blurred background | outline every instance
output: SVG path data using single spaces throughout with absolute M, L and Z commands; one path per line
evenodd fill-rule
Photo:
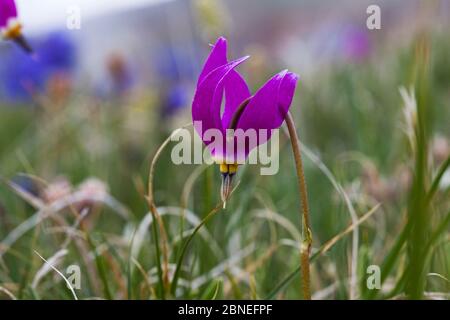
M 157 149 L 173 130 L 191 121 L 190 107 L 199 73 L 211 46 L 220 35 L 228 38 L 230 59 L 248 55 L 252 57 L 239 68 L 254 93 L 274 73 L 286 68 L 301 76 L 292 108 L 301 139 L 310 155 L 305 160 L 315 250 L 378 204 L 382 205 L 371 218 L 337 244 L 312 265 L 313 297 L 327 299 L 401 297 L 421 291 L 420 298 L 448 298 L 450 269 L 448 216 L 450 175 L 446 164 L 450 151 L 450 1 L 388 0 L 382 1 L 244 0 L 38 0 L 18 0 L 19 17 L 24 26 L 24 34 L 36 52 L 30 57 L 11 42 L 0 42 L 0 176 L 3 180 L 0 191 L 0 285 L 19 298 L 71 298 L 59 276 L 45 275 L 35 280 L 42 261 L 33 254 L 33 249 L 50 258 L 63 247 L 68 250 L 53 261 L 63 269 L 73 263 L 81 265 L 86 275 L 79 296 L 111 298 L 162 298 L 152 287 L 158 285 L 152 240 L 148 232 L 147 205 L 144 197 L 150 163 Z M 281 137 L 280 171 L 277 176 L 260 176 L 257 166 L 245 167 L 239 174 L 240 185 L 227 207 L 212 220 L 188 253 L 177 297 L 208 298 L 213 291 L 221 298 L 265 298 L 298 265 L 299 225 L 297 186 L 288 138 Z M 172 271 L 180 248 L 179 230 L 190 230 L 219 202 L 220 176 L 216 167 L 173 166 L 168 149 L 160 157 L 155 176 L 155 200 L 164 215 L 169 243 L 169 266 Z M 374 294 L 364 285 L 367 265 L 388 265 L 383 277 L 383 290 Z M 57 214 L 37 220 L 40 208 L 77 195 L 75 214 L 66 208 L 57 209 Z M 89 211 L 79 229 L 90 235 L 88 244 L 70 238 L 58 228 L 72 226 L 86 207 Z M 444 164 L 444 169 L 436 187 L 433 203 L 416 214 L 414 200 L 424 196 Z M 368 30 L 366 8 L 374 3 L 381 8 L 381 30 Z M 301 299 L 297 276 L 274 297 Z M 400 233 L 413 220 L 423 238 L 407 235 L 399 240 Z M 80 8 L 81 28 L 67 29 L 67 20 Z M 92 263 L 89 252 L 99 252 L 107 271 Z M 127 280 L 129 254 L 139 262 Z M 193 214 L 186 225 L 180 222 L 180 208 Z M 130 247 L 133 234 L 143 241 Z M 414 134 L 423 129 L 423 139 L 418 141 Z M 429 241 L 431 245 L 417 248 L 416 244 Z M 396 259 L 385 261 L 390 252 Z M 400 250 L 391 251 L 401 241 Z

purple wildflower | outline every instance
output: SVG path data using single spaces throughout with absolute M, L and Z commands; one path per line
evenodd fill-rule
M 214 159 L 220 166 L 220 170 L 223 176 L 222 196 L 225 200 L 231 189 L 231 180 L 237 169 L 238 165 L 243 163 L 252 149 L 269 140 L 273 130 L 281 126 L 290 107 L 294 94 L 298 78 L 296 74 L 285 70 L 275 75 L 269 80 L 252 96 L 245 81 L 235 68 L 246 60 L 249 56 L 228 62 L 227 57 L 227 43 L 225 38 L 219 38 L 206 61 L 199 77 L 192 107 L 192 116 L 196 130 L 211 153 Z M 221 142 L 217 145 L 215 140 L 210 139 L 206 133 L 210 128 L 220 132 Z M 258 132 L 255 139 L 238 139 L 236 133 L 240 132 L 244 134 L 250 130 Z M 225 104 L 222 116 L 221 107 L 224 94 L 225 96 Z M 260 136 L 259 132 L 266 130 L 266 134 Z
M 53 71 L 58 72 L 63 72 L 70 73 L 74 68 L 77 61 L 77 49 L 74 41 L 68 32 L 61 31 L 54 31 L 46 35 L 40 43 L 36 53 L 39 61 L 47 67 L 49 72 Z
M 351 61 L 359 62 L 363 60 L 369 56 L 371 50 L 371 46 L 369 36 L 367 31 L 361 28 L 351 26 L 344 30 L 342 37 L 343 54 Z
M 41 39 L 33 41 L 33 45 L 36 50 L 33 56 L 24 53 L 20 50 L 13 50 L 9 51 L 6 57 L 6 62 L 0 70 L 0 85 L 5 91 L 6 96 L 9 100 L 17 102 L 25 102 L 31 99 L 34 94 L 37 94 L 45 90 L 51 91 L 55 84 L 59 88 L 70 82 L 76 63 L 76 54 L 77 50 L 75 44 L 69 35 L 64 32 L 53 32 Z
M 6 39 L 15 41 L 18 45 L 22 47 L 25 51 L 30 52 L 32 51 L 31 47 L 29 46 L 22 34 L 22 25 L 19 21 L 17 17 L 17 8 L 14 0 L 0 0 L 0 29 L 2 36 Z
M 0 85 L 3 90 L 6 98 L 12 102 L 25 102 L 30 101 L 35 94 L 45 90 L 46 74 L 44 65 L 35 59 L 19 50 L 12 50 L 6 57 L 6 62 L 1 70 L 0 77 L 1 81 Z
M 186 87 L 183 83 L 176 83 L 169 86 L 169 90 L 162 93 L 163 104 L 162 115 L 163 118 L 169 117 L 174 115 L 183 108 L 189 104 L 188 91 Z

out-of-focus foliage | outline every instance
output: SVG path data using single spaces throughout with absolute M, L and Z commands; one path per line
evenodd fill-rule
M 36 60 L 13 53 L 9 59 L 2 88 L 12 100 L 0 101 L 0 285 L 19 298 L 35 299 L 72 298 L 63 280 L 50 271 L 41 278 L 35 276 L 44 263 L 33 251 L 49 259 L 62 249 L 66 249 L 53 262 L 62 272 L 71 264 L 79 265 L 82 271 L 81 288 L 75 292 L 79 298 L 160 298 L 163 287 L 159 281 L 154 242 L 146 200 L 148 170 L 156 150 L 174 129 L 190 122 L 189 99 L 192 95 L 193 78 L 157 75 L 164 88 L 137 83 L 127 58 L 115 56 L 105 63 L 108 81 L 105 89 L 88 87 L 89 81 L 74 84 L 76 53 L 58 34 L 42 41 L 41 58 Z M 353 220 L 343 195 L 345 191 L 358 218 L 380 203 L 379 209 L 359 226 L 356 248 L 349 233 L 312 262 L 312 288 L 315 298 L 400 298 L 405 297 L 448 298 L 450 266 L 448 223 L 450 206 L 448 172 L 443 174 L 431 198 L 430 191 L 450 153 L 450 45 L 447 31 L 428 30 L 401 44 L 388 42 L 376 45 L 365 32 L 345 27 L 338 47 L 344 55 L 322 65 L 305 79 L 295 64 L 287 66 L 302 76 L 292 110 L 303 143 L 317 158 L 304 156 L 314 239 L 313 254 L 327 241 L 344 230 Z M 280 170 L 276 176 L 261 176 L 257 166 L 243 166 L 238 175 L 239 185 L 224 210 L 216 214 L 194 238 L 186 254 L 176 294 L 176 298 L 265 298 L 275 291 L 275 298 L 300 298 L 300 280 L 297 275 L 280 290 L 275 289 L 299 264 L 299 202 L 292 155 L 287 137 L 280 135 Z M 175 166 L 170 160 L 170 143 L 156 163 L 154 180 L 155 200 L 163 219 L 168 243 L 169 275 L 173 272 L 185 239 L 219 201 L 220 175 L 217 168 L 189 165 Z M 274 58 L 270 48 L 253 41 L 241 51 L 253 54 L 254 62 L 241 72 L 256 88 L 284 60 Z M 226 20 L 210 1 L 194 1 L 203 24 L 217 23 L 217 27 L 204 27 L 213 34 L 223 30 Z M 383 290 L 371 291 L 366 285 L 368 265 L 381 265 Z M 206 54 L 211 35 L 206 35 L 200 50 Z M 352 250 L 356 250 L 358 270 L 352 270 Z M 287 56 L 302 55 L 291 45 Z M 349 278 L 356 273 L 357 283 L 351 286 Z M 29 83 L 38 91 L 26 92 Z M 32 220 L 43 213 L 43 221 Z M 408 233 L 408 224 L 416 233 Z

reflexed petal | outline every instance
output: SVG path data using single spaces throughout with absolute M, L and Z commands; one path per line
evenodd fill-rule
M 279 128 L 283 122 L 291 104 L 294 94 L 298 77 L 296 74 L 289 72 L 285 70 L 271 78 L 263 87 L 258 90 L 247 106 L 238 122 L 237 128 L 241 128 L 245 130 L 250 128 L 257 129 L 272 129 Z
M 291 104 L 294 94 L 298 78 L 296 74 L 289 72 L 285 70 L 276 75 L 267 82 L 263 87 L 258 90 L 245 109 L 238 122 L 237 127 L 244 130 L 253 129 L 275 129 L 280 127 L 283 122 Z M 258 140 L 258 145 L 264 143 L 270 138 L 270 133 L 266 139 Z
M 201 84 L 202 81 L 207 77 L 210 72 L 219 67 L 227 64 L 227 42 L 224 37 L 220 37 L 215 44 L 212 49 L 208 57 L 200 74 L 197 85 Z
M 298 78 L 299 78 L 297 74 L 291 72 L 287 72 L 281 83 L 278 95 L 278 109 L 280 113 L 277 119 L 278 123 L 274 123 L 275 127 L 276 128 L 280 127 L 284 121 L 285 117 L 288 112 L 292 102 L 297 84 Z
M 14 0 L 0 0 L 0 28 L 2 28 L 6 27 L 9 19 L 17 17 L 17 11 L 16 7 L 15 2 Z
M 249 57 L 243 57 L 243 58 L 233 61 L 215 69 L 215 70 L 209 73 L 207 77 L 203 80 L 197 88 L 194 98 L 192 108 L 192 117 L 194 122 L 198 121 L 202 121 L 202 129 L 195 128 L 202 138 L 203 134 L 206 130 L 213 128 L 223 130 L 220 115 L 220 110 L 226 78 L 234 68 L 247 59 Z

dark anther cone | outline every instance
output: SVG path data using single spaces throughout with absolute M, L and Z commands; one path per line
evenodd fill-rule
M 27 41 L 24 36 L 20 35 L 17 37 L 13 38 L 13 41 L 29 54 L 33 53 L 33 50 Z

